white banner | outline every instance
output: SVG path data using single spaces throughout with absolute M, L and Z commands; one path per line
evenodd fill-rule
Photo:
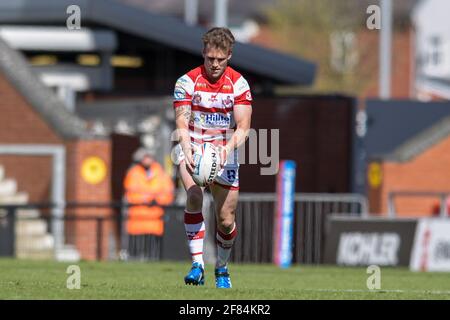
M 450 272 L 450 219 L 442 218 L 430 218 L 428 219 L 420 219 L 417 226 L 413 247 L 410 263 L 410 269 L 413 271 L 446 271 Z

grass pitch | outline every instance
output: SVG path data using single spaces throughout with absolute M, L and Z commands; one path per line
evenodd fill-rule
M 366 268 L 347 268 L 331 266 L 307 266 L 297 265 L 287 269 L 280 269 L 273 265 L 252 265 L 230 264 L 230 270 L 233 286 L 232 290 L 219 290 L 214 288 L 214 270 L 212 265 L 206 265 L 206 285 L 201 287 L 185 286 L 183 279 L 191 264 L 178 262 L 143 263 L 133 262 L 78 262 L 81 272 L 81 289 L 67 289 L 66 283 L 71 274 L 66 273 L 69 263 L 61 263 L 50 261 L 30 261 L 10 259 L 0 259 L 0 299 L 157 299 L 171 300 L 176 299 L 187 300 L 191 299 L 220 300 L 242 300 L 275 299 L 279 300 L 316 299 L 429 299 L 436 300 L 445 299 L 450 300 L 450 273 L 415 273 L 403 268 L 381 268 L 381 289 L 370 291 L 365 283 L 370 275 L 366 273 Z

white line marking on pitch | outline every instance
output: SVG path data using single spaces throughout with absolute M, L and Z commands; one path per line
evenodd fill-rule
M 385 290 L 381 289 L 377 290 L 373 290 L 351 289 L 300 289 L 303 291 L 312 291 L 321 292 L 340 293 L 344 292 L 353 293 L 418 293 L 423 294 L 446 295 L 450 295 L 450 291 L 422 290 L 407 290 L 389 289 Z

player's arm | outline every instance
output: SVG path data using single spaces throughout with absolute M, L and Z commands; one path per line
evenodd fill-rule
M 250 105 L 235 105 L 234 108 L 233 113 L 236 124 L 236 129 L 233 133 L 231 137 L 225 147 L 226 154 L 228 154 L 236 148 L 240 147 L 245 142 L 248 137 L 250 129 L 251 124 L 252 106 Z M 227 159 L 221 159 L 222 163 Z
M 192 148 L 190 142 L 190 138 L 188 125 L 191 114 L 191 107 L 190 103 L 185 105 L 182 105 L 175 108 L 176 120 L 176 125 L 178 137 L 178 141 L 185 155 L 186 165 L 188 169 L 192 172 L 194 164 L 192 157 Z

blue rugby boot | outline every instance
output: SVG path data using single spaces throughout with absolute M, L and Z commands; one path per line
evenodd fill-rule
M 184 279 L 186 285 L 190 284 L 195 285 L 204 285 L 204 270 L 201 264 L 200 264 L 196 262 L 194 264 L 193 262 L 191 269 Z
M 216 288 L 232 288 L 231 280 L 229 275 L 227 266 L 223 266 L 225 267 L 216 268 L 215 271 L 215 278 Z

